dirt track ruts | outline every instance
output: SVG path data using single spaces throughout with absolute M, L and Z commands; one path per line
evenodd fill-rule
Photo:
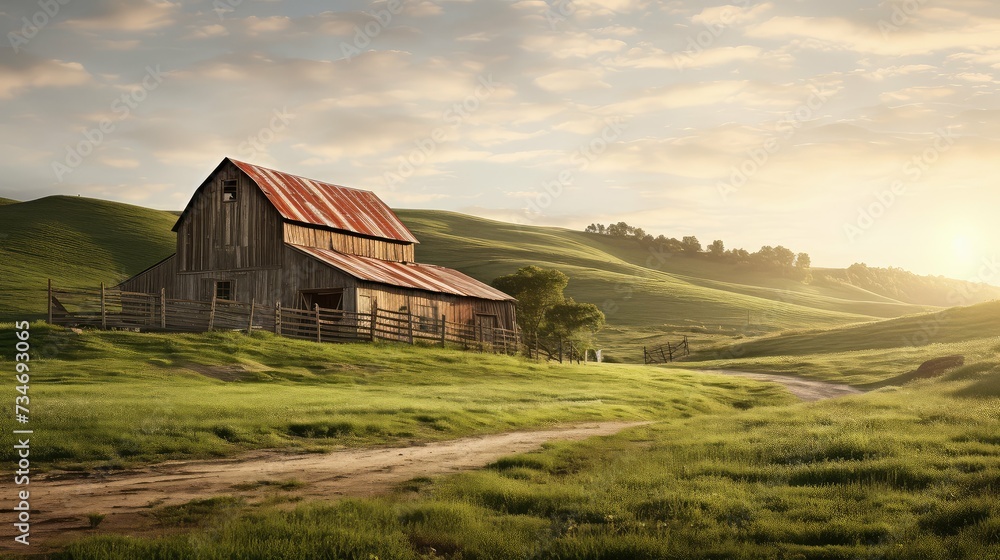
M 597 422 L 543 430 L 484 435 L 453 440 L 400 447 L 352 449 L 320 454 L 292 454 L 280 451 L 258 451 L 227 459 L 166 462 L 132 471 L 107 474 L 52 473 L 33 477 L 31 487 L 33 553 L 76 539 L 89 531 L 88 514 L 99 513 L 108 515 L 98 532 L 141 534 L 158 529 L 155 520 L 147 514 L 154 508 L 218 495 L 239 495 L 254 499 L 282 493 L 269 485 L 241 490 L 236 486 L 262 481 L 277 482 L 295 480 L 305 484 L 289 494 L 306 499 L 329 498 L 335 496 L 366 496 L 385 492 L 394 485 L 416 477 L 448 474 L 482 467 L 504 456 L 538 449 L 546 442 L 557 440 L 581 440 L 593 436 L 608 435 L 649 422 Z M 700 370 L 709 373 L 731 375 L 782 384 L 805 402 L 861 394 L 861 390 L 848 386 L 779 375 L 728 370 Z M 0 542 L 0 550 L 26 552 L 21 544 L 15 548 L 11 539 Z M 10 487 L 5 495 L 16 495 Z
M 305 484 L 288 494 L 307 499 L 340 496 L 366 496 L 386 491 L 394 485 L 416 477 L 440 475 L 482 467 L 504 456 L 538 449 L 546 442 L 557 440 L 581 440 L 593 436 L 608 435 L 649 422 L 597 422 L 540 430 L 486 435 L 403 447 L 352 449 L 320 454 L 293 454 L 277 451 L 252 452 L 231 459 L 165 462 L 137 470 L 104 475 L 92 474 L 51 473 L 32 478 L 31 491 L 32 518 L 31 536 L 33 552 L 81 536 L 89 529 L 88 513 L 107 514 L 98 532 L 140 533 L 156 528 L 156 522 L 148 514 L 152 507 L 161 507 L 219 495 L 242 495 L 252 498 L 283 493 L 270 485 L 242 491 L 234 486 L 261 481 L 275 482 L 295 480 Z M 12 540 L 5 539 L 0 550 L 26 552 L 22 544 L 15 548 Z M 11 489 L 3 495 L 15 495 Z

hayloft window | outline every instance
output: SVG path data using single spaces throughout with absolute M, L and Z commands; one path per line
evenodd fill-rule
M 216 284 L 215 297 L 219 300 L 224 300 L 231 301 L 233 296 L 232 281 L 218 281 Z
M 237 180 L 223 180 L 223 202 L 232 202 L 237 200 Z

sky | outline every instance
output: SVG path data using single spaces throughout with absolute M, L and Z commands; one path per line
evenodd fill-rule
M 0 197 L 29 200 L 55 194 L 80 195 L 178 211 L 219 162 L 229 157 L 332 183 L 374 191 L 393 207 L 451 210 L 511 222 L 581 229 L 591 223 L 627 222 L 655 235 L 723 240 L 729 249 L 781 245 L 811 254 L 814 267 L 841 267 L 857 262 L 1000 284 L 998 228 L 1000 104 L 996 94 L 1000 64 L 1000 4 L 984 0 L 692 2 L 637 0 L 394 0 L 388 2 L 79 0 L 34 0 L 0 5 L 0 148 Z

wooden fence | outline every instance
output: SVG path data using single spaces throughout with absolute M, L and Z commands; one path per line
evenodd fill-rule
M 513 355 L 520 350 L 519 332 L 499 328 L 483 327 L 449 321 L 445 315 L 438 317 L 425 317 L 375 308 L 369 313 L 347 312 L 316 307 L 312 310 L 284 308 L 279 303 L 267 305 L 214 299 L 210 301 L 194 301 L 167 298 L 164 291 L 158 294 L 133 293 L 103 287 L 99 290 L 55 290 L 49 282 L 48 292 L 48 322 L 55 325 L 72 326 L 86 326 L 104 329 L 114 328 L 174 332 L 201 332 L 217 330 L 264 330 L 288 337 L 323 342 L 361 342 L 388 341 L 416 344 L 460 345 L 464 348 Z
M 688 339 L 686 335 L 681 342 L 674 344 L 668 342 L 662 345 L 648 349 L 644 345 L 643 349 L 644 357 L 644 364 L 658 364 L 669 363 L 682 356 L 690 355 Z

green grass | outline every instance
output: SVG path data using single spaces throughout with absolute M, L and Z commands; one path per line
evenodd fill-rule
M 14 200 L 0 197 L 0 206 L 5 206 L 19 203 L 19 201 Z
M 708 413 L 629 430 L 616 436 L 549 445 L 543 451 L 506 457 L 485 470 L 406 483 L 388 498 L 304 504 L 289 512 L 271 507 L 249 508 L 236 518 L 227 512 L 191 534 L 146 540 L 123 537 L 98 537 L 70 545 L 60 559 L 151 558 L 534 558 L 557 559 L 604 558 L 926 560 L 997 558 L 1000 548 L 1000 419 L 996 409 L 1000 394 L 1000 364 L 995 359 L 972 363 L 940 380 L 923 381 L 862 396 L 813 404 Z
M 696 349 L 695 358 L 701 359 L 732 355 L 743 357 L 776 356 L 887 349 L 969 341 L 1000 333 L 1000 302 L 991 302 L 968 307 L 960 307 L 890 320 L 830 329 L 811 329 L 800 332 L 785 332 L 778 335 L 741 342 L 721 348 Z
M 168 213 L 139 207 L 79 197 L 55 196 L 32 201 L 0 206 L 0 321 L 10 321 L 41 317 L 45 313 L 46 283 L 50 277 L 59 288 L 89 287 L 94 290 L 102 281 L 112 286 L 173 253 L 175 244 L 172 227 L 177 218 Z
M 1000 301 L 967 307 L 955 308 L 939 312 L 838 328 L 806 330 L 747 340 L 720 342 L 714 346 L 695 348 L 690 360 L 672 367 L 691 367 L 701 369 L 729 369 L 790 375 L 869 388 L 904 383 L 914 378 L 913 372 L 925 361 L 946 356 L 963 355 L 971 362 L 987 360 L 1000 352 L 1000 312 Z
M 784 390 L 742 383 L 718 385 L 710 378 L 652 370 L 637 366 L 565 366 L 538 364 L 518 358 L 398 345 L 325 345 L 287 339 L 268 334 L 217 333 L 184 335 L 84 331 L 81 335 L 37 323 L 32 326 L 33 362 L 31 377 L 32 424 L 47 440 L 33 455 L 44 468 L 86 469 L 125 466 L 173 459 L 222 456 L 249 449 L 270 448 L 310 451 L 391 443 L 440 440 L 586 420 L 640 420 L 682 416 L 742 406 L 747 402 L 786 402 L 791 398 Z M 14 348 L 11 325 L 0 325 L 0 345 Z M 12 370 L 11 356 L 6 355 L 0 365 Z M 212 375 L 238 381 L 221 381 Z M 13 385 L 6 390 L 13 399 Z

